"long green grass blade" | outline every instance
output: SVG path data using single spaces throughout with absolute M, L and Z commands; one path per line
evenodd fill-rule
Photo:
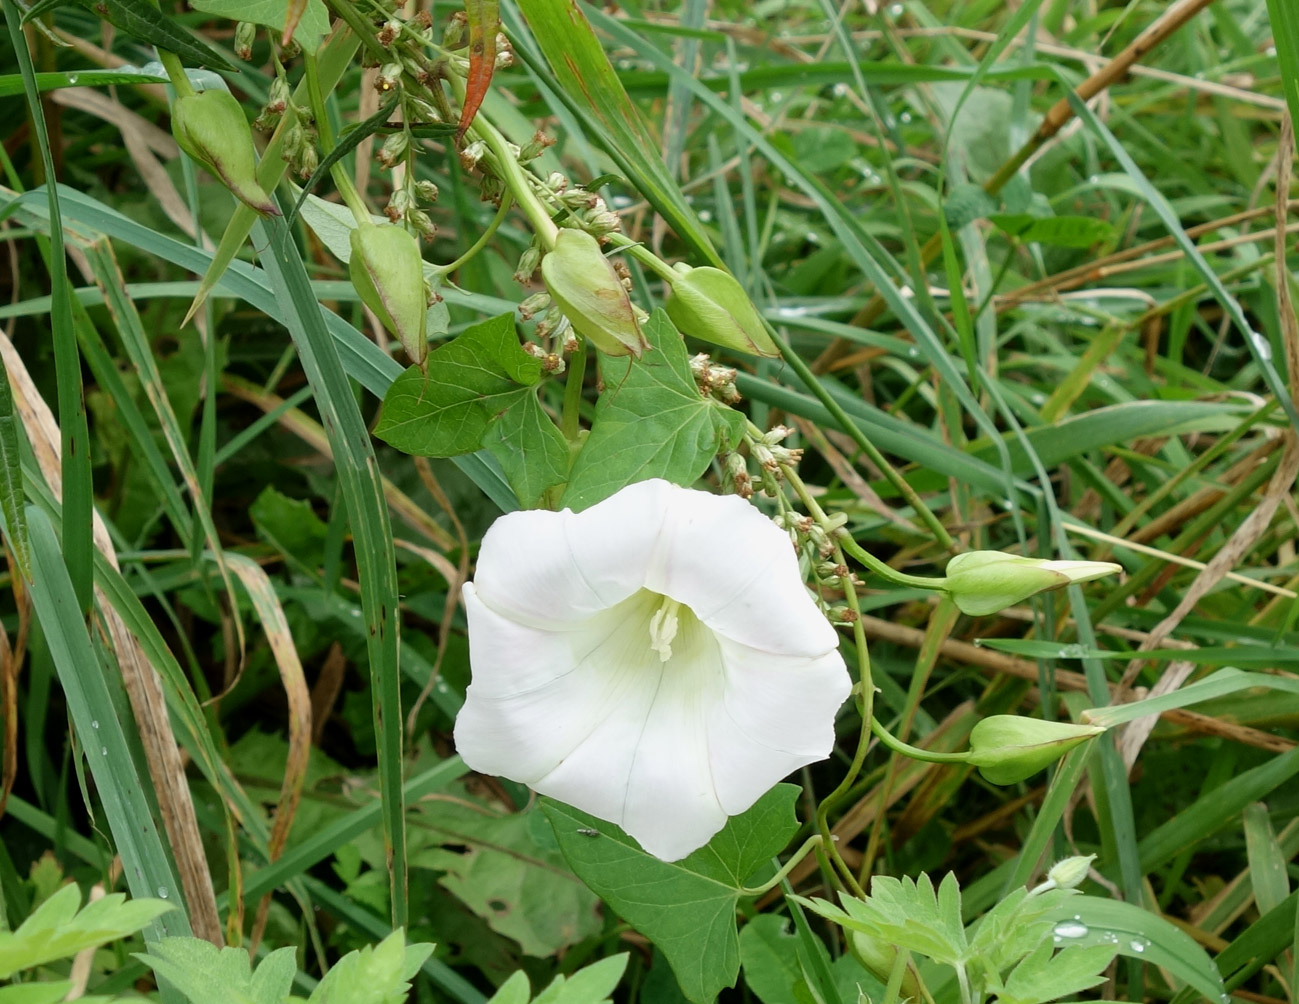
M 406 854 L 403 787 L 403 722 L 401 709 L 397 585 L 391 527 L 377 462 L 348 379 L 290 232 L 279 221 L 259 222 L 253 230 L 259 245 L 267 249 L 260 257 L 272 287 L 282 303 L 284 319 L 297 348 L 331 444 L 337 474 L 349 515 L 365 613 L 375 727 L 378 744 L 385 847 L 389 859 L 392 920 L 397 928 L 407 924 Z

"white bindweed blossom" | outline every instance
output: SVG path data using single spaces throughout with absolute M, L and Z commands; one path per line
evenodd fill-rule
M 472 681 L 455 726 L 456 746 L 468 766 L 483 773 L 502 775 L 624 828 L 651 854 L 671 862 L 692 853 L 791 771 L 828 756 L 834 743 L 833 718 L 852 688 L 835 632 L 805 589 L 788 537 L 750 503 L 653 480 L 633 484 L 584 512 L 523 511 L 502 516 L 484 536 L 474 582 L 465 585 Z

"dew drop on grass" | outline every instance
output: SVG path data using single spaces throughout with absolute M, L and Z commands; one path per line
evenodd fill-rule
M 101 755 L 103 756 L 107 756 L 108 752 L 107 748 L 105 747 L 101 747 Z
M 1088 928 L 1083 924 L 1076 921 L 1067 921 L 1056 925 L 1054 932 L 1057 938 L 1068 939 L 1076 939 L 1084 937 L 1089 933 Z
M 1130 950 L 1137 953 L 1143 953 L 1147 945 L 1139 940 L 1134 940 L 1129 943 Z
M 93 720 L 91 724 L 93 729 L 98 730 L 100 726 L 97 720 Z
M 164 886 L 159 886 L 157 889 L 157 894 L 159 898 L 163 899 L 167 899 L 169 894 L 168 889 Z

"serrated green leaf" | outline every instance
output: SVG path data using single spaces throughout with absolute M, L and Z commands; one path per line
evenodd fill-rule
M 190 937 L 172 937 L 153 945 L 149 953 L 137 953 L 136 957 L 151 966 L 159 976 L 175 985 L 194 1004 L 279 1004 L 289 992 L 296 970 L 295 949 L 288 947 L 272 952 L 253 970 L 247 950 L 233 947 L 220 948 L 204 940 Z
M 572 455 L 569 445 L 558 428 L 541 406 L 535 393 L 528 393 L 503 413 L 489 427 L 482 444 L 499 462 L 522 508 L 538 507 L 547 491 L 566 483 Z
M 309 999 L 310 1004 L 404 1004 L 410 989 L 410 981 L 434 949 L 432 944 L 404 945 L 404 931 L 397 930 L 378 944 L 349 953 L 340 960 L 319 983 Z
M 1041 243 L 1064 247 L 1085 248 L 1112 237 L 1115 231 L 1113 225 L 1106 221 L 1095 217 L 1076 216 L 1040 217 L 1025 213 L 995 214 L 989 216 L 990 221 L 1005 233 L 1025 243 Z
M 640 360 L 606 361 L 605 391 L 598 400 L 591 432 L 576 459 L 561 503 L 577 511 L 603 500 L 630 483 L 658 477 L 689 487 L 705 470 L 724 442 L 735 444 L 743 433 L 744 415 L 705 399 L 693 380 L 684 343 L 663 310 L 656 310 L 642 329 L 651 348 Z
M 534 1004 L 606 1004 L 625 971 L 629 955 L 622 953 L 589 965 L 566 978 L 558 977 L 535 999 Z
M 619 915 L 657 945 L 667 959 L 686 997 L 696 1004 L 710 1004 L 724 987 L 734 986 L 739 971 L 740 957 L 735 912 L 747 879 L 785 847 L 798 826 L 792 809 L 801 789 L 782 783 L 771 790 L 746 812 L 732 818 L 706 846 L 677 862 L 664 862 L 646 853 L 622 829 L 547 798 L 541 804 L 552 824 L 564 856 L 577 875 Z
M 428 354 L 426 372 L 413 365 L 394 381 L 385 396 L 383 414 L 374 434 L 401 451 L 417 456 L 446 457 L 478 451 L 491 422 L 522 399 L 541 378 L 541 362 L 523 351 L 518 342 L 512 315 L 506 314 L 468 328 L 459 337 Z
M 528 1004 L 530 996 L 530 983 L 525 971 L 519 970 L 507 979 L 490 999 L 487 1004 Z
M 128 901 L 122 893 L 109 894 L 79 910 L 81 892 L 74 883 L 60 889 L 47 899 L 14 931 L 0 931 L 0 979 L 7 979 L 19 970 L 33 968 L 53 960 L 71 957 L 80 951 L 135 933 L 158 916 L 174 909 L 174 905 L 157 900 L 143 899 Z
M 1084 947 L 1070 946 L 1055 953 L 1051 941 L 1044 941 L 1014 969 L 997 995 L 998 1004 L 1041 1004 L 1081 992 L 1099 984 L 1105 980 L 1103 972 L 1117 952 L 1116 946 L 1101 944 Z
M 864 900 L 841 893 L 842 909 L 824 900 L 811 900 L 795 897 L 799 903 L 848 930 L 859 931 L 886 943 L 947 964 L 956 964 L 968 956 L 968 945 L 961 919 L 960 895 L 954 875 L 948 874 L 936 892 L 928 875 L 922 873 L 919 879 L 877 876 L 872 880 L 870 895 Z

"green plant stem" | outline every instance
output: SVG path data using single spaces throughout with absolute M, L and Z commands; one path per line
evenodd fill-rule
M 830 413 L 836 422 L 898 491 L 945 550 L 954 550 L 955 543 L 937 518 L 922 501 L 914 489 L 884 457 L 834 399 L 803 360 L 769 323 L 764 322 L 784 361 L 793 369 L 799 378 Z
M 970 756 L 970 752 L 944 753 L 926 750 L 911 745 L 896 738 L 876 719 L 871 718 L 871 730 L 884 745 L 895 752 L 920 761 L 936 763 L 968 763 Z
M 308 102 L 316 125 L 322 151 L 326 154 L 333 148 L 334 142 L 329 122 L 316 58 L 304 50 L 304 60 Z M 369 210 L 341 160 L 331 166 L 330 175 L 341 197 L 352 213 L 359 227 L 373 223 Z
M 445 265 L 435 266 L 435 271 L 443 275 L 448 275 L 457 269 L 462 267 L 482 250 L 490 240 L 504 220 L 512 203 L 510 193 L 502 193 L 501 201 L 496 213 L 488 226 L 469 249 L 449 264 Z
M 553 250 L 559 229 L 552 220 L 549 212 L 534 193 L 526 172 L 509 150 L 507 140 L 486 117 L 481 108 L 469 130 L 482 141 L 492 153 L 502 180 L 528 219 L 531 227 L 547 252 Z M 459 99 L 463 100 L 465 84 L 461 78 L 451 75 L 449 79 Z
M 818 833 L 809 837 L 771 879 L 759 886 L 753 887 L 745 887 L 740 890 L 741 895 L 748 897 L 758 897 L 769 891 L 781 883 L 792 870 L 814 849 L 821 846 L 823 841 L 822 835 Z
M 194 95 L 195 91 L 188 78 L 183 64 L 180 59 L 175 53 L 162 49 L 157 49 L 158 55 L 173 87 L 179 97 Z
M 846 552 L 878 575 L 896 584 L 933 590 L 941 590 L 945 588 L 946 579 L 915 576 L 900 572 L 874 556 L 859 545 L 846 530 L 837 530 L 836 538 Z
M 894 1004 L 898 1000 L 902 985 L 910 959 L 910 952 L 906 950 L 898 950 L 889 975 L 883 1000 L 883 1004 Z
M 672 284 L 679 276 L 671 267 L 641 243 L 630 238 L 623 234 L 615 232 L 607 235 L 610 243 L 622 250 L 652 271 L 667 283 Z
M 561 431 L 567 441 L 574 444 L 578 441 L 580 430 L 580 409 L 587 365 L 588 351 L 586 339 L 579 339 L 578 348 L 569 359 L 561 417 Z
M 855 688 L 862 723 L 853 757 L 848 770 L 838 786 L 819 803 L 816 814 L 816 826 L 822 838 L 822 851 L 832 864 L 835 872 L 854 895 L 864 896 L 864 892 L 855 875 L 839 853 L 828 823 L 829 812 L 840 802 L 851 788 L 861 770 L 869 745 L 868 723 L 873 720 L 874 689 L 868 644 L 862 624 L 859 600 L 850 575 L 842 578 L 846 602 L 852 614 L 852 627 L 858 659 L 859 682 Z M 833 534 L 833 525 L 795 470 L 790 465 L 781 465 L 781 474 L 794 489 L 811 516 L 831 535 L 836 561 L 844 564 L 844 557 L 837 538 Z M 761 432 L 749 422 L 750 435 Z

